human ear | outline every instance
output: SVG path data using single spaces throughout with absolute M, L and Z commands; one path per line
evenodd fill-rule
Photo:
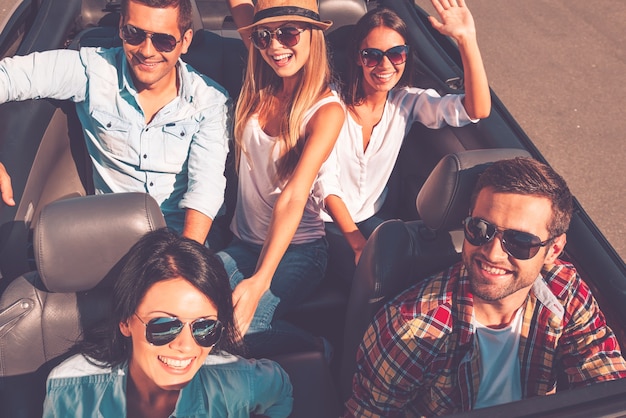
M 119 327 L 121 334 L 125 336 L 126 337 L 130 337 L 131 335 L 130 327 L 128 321 L 123 321 L 119 323 Z
M 561 234 L 553 239 L 551 244 L 548 247 L 547 253 L 545 259 L 545 264 L 551 264 L 555 262 L 558 257 L 563 251 L 567 241 L 566 234 Z
M 188 51 L 189 47 L 191 44 L 193 37 L 193 31 L 192 29 L 188 29 L 183 35 L 182 40 L 182 54 L 186 54 Z

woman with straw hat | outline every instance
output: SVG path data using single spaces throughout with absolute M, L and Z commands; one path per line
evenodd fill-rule
M 320 20 L 316 0 L 259 0 L 254 7 L 250 0 L 228 0 L 242 37 L 249 50 L 247 71 L 235 112 L 236 159 L 239 177 L 237 203 L 231 227 L 235 237 L 232 243 L 219 253 L 230 276 L 237 323 L 252 356 L 261 356 L 283 352 L 321 348 L 321 340 L 280 319 L 313 292 L 322 279 L 326 269 L 327 245 L 324 236 L 324 224 L 320 216 L 321 195 L 316 186 L 318 172 L 331 151 L 344 121 L 344 111 L 338 99 L 329 89 L 330 71 L 323 31 L 333 23 Z

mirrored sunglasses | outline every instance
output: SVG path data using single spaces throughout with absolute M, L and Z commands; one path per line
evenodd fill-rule
M 131 25 L 127 24 L 122 26 L 121 33 L 122 39 L 129 44 L 135 46 L 140 45 L 148 37 L 150 38 L 153 45 L 158 52 L 169 52 L 173 51 L 177 44 L 182 41 L 182 37 L 179 41 L 173 35 L 162 33 L 157 33 L 149 32 Z
M 289 26 L 285 26 L 272 31 L 265 29 L 261 29 L 253 31 L 250 38 L 255 47 L 260 50 L 267 49 L 269 46 L 273 37 L 281 44 L 286 47 L 292 47 L 298 44 L 300 38 L 300 34 L 307 29 L 298 28 Z
M 157 346 L 161 346 L 174 341 L 188 323 L 191 329 L 192 334 L 197 344 L 203 347 L 212 347 L 219 341 L 223 331 L 223 327 L 220 321 L 216 319 L 206 318 L 199 318 L 191 322 L 186 323 L 175 317 L 159 317 L 151 319 L 146 323 L 136 314 L 134 315 L 145 325 L 146 331 L 146 340 L 151 344 Z
M 501 241 L 502 249 L 509 255 L 520 260 L 527 260 L 533 258 L 538 252 L 540 248 L 549 244 L 553 238 L 543 241 L 538 237 L 530 233 L 509 229 L 501 230 L 496 226 L 480 218 L 474 217 L 469 217 L 464 220 L 464 231 L 465 239 L 471 244 L 475 246 L 482 246 L 493 240 L 497 234 L 501 234 Z
M 393 65 L 400 65 L 406 62 L 409 49 L 409 45 L 398 45 L 400 46 L 395 46 L 385 51 L 374 48 L 366 48 L 360 51 L 360 57 L 364 66 L 369 67 L 374 67 L 380 64 L 385 56 L 386 56 Z

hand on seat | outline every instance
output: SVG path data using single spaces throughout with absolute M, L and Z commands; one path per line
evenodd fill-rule
M 0 191 L 2 196 L 2 200 L 6 205 L 11 206 L 15 206 L 15 202 L 13 198 L 13 192 L 11 183 L 11 179 L 4 165 L 0 162 Z

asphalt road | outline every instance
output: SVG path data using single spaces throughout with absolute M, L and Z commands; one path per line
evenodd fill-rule
M 574 194 L 622 258 L 626 261 L 626 172 L 626 118 L 624 114 L 626 91 L 626 1 L 594 0 L 465 0 L 476 22 L 479 43 L 492 89 L 504 103 L 550 164 L 565 178 Z M 434 13 L 429 0 L 416 0 L 417 4 Z

